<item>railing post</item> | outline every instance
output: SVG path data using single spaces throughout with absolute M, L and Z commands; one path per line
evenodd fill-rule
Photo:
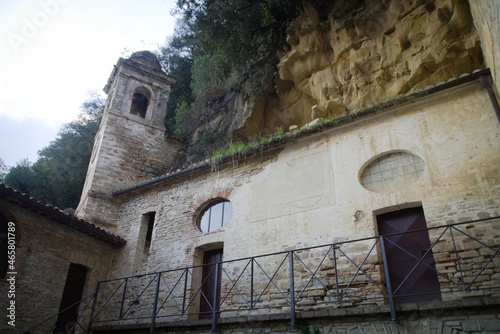
M 99 287 L 100 289 L 100 282 L 98 282 L 96 286 L 96 289 L 94 295 L 94 299 L 90 314 L 88 327 L 87 332 L 89 334 L 91 333 L 91 330 L 93 319 L 94 314 L 97 302 Z
M 185 271 L 185 278 L 184 283 L 183 296 L 182 313 L 180 314 L 184 315 L 185 311 L 185 306 L 187 290 L 188 276 L 188 268 L 186 268 Z
M 126 291 L 128 282 L 128 278 L 129 277 L 125 278 L 124 288 L 122 298 L 120 310 L 119 316 L 119 320 L 121 320 L 123 316 L 123 309 L 125 301 Z
M 150 332 L 148 333 L 152 334 L 154 333 L 155 323 L 156 313 L 157 309 L 157 305 L 159 290 L 161 277 L 161 273 L 160 271 L 157 275 L 157 279 L 155 292 L 154 303 L 151 318 L 150 328 Z
M 215 276 L 214 293 L 212 309 L 212 333 L 215 333 L 216 325 L 216 319 L 218 304 L 217 300 L 218 295 L 219 271 L 219 266 L 220 262 L 216 260 L 215 267 Z
M 334 268 L 335 278 L 336 294 L 336 298 L 338 302 L 339 300 L 340 295 L 339 291 L 338 276 L 337 268 L 336 255 L 336 249 L 337 247 L 335 243 L 333 246 L 333 256 Z
M 447 226 L 447 229 L 449 229 L 452 242 L 454 250 L 454 253 L 457 260 L 457 266 L 460 273 L 460 279 L 462 287 L 461 286 L 462 290 L 466 290 L 465 285 L 465 281 L 463 276 L 463 272 L 461 268 L 460 258 L 458 255 L 457 249 L 453 233 L 453 230 L 451 226 Z
M 290 297 L 291 317 L 291 326 L 293 330 L 295 327 L 295 307 L 294 286 L 294 280 L 293 259 L 293 251 L 289 251 L 288 255 L 289 257 L 290 280 Z
M 384 242 L 384 238 L 383 236 L 379 236 L 383 261 L 383 264 L 386 282 L 386 286 L 388 294 L 389 306 L 390 304 L 391 319 L 393 323 L 396 323 L 396 319 L 394 307 L 392 291 L 389 274 L 389 270 L 387 264 L 387 260 Z
M 250 280 L 251 278 L 250 287 L 250 308 L 253 309 L 253 301 L 254 285 L 253 287 L 254 279 L 254 259 L 252 256 L 251 261 L 251 275 Z

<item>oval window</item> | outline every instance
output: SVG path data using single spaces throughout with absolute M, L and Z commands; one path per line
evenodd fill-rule
M 392 151 L 381 155 L 372 160 L 360 173 L 360 182 L 363 187 L 374 192 L 386 192 L 395 190 L 406 184 L 416 181 L 423 173 L 425 169 L 425 162 L 421 157 L 406 151 Z
M 231 202 L 227 200 L 220 200 L 210 203 L 201 213 L 198 220 L 198 226 L 201 231 L 205 233 L 211 232 L 219 229 L 226 224 L 231 216 L 233 211 Z

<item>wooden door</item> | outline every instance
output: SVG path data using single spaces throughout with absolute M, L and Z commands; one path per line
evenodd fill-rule
M 217 309 L 220 302 L 221 276 L 221 269 L 220 264 L 222 261 L 223 253 L 223 249 L 218 249 L 216 250 L 208 251 L 204 253 L 202 280 L 200 304 L 200 318 L 211 318 L 212 316 L 213 306 Z M 217 276 L 216 273 L 216 266 L 219 266 Z M 214 296 L 216 300 L 214 306 Z
M 59 309 L 60 312 L 81 300 L 87 273 L 87 268 L 80 265 L 71 263 L 68 272 Z M 78 313 L 79 305 L 77 305 L 64 312 L 59 315 L 55 326 L 54 333 L 73 333 L 75 328 L 79 328 L 74 326 L 78 319 Z
M 441 298 L 439 281 L 435 269 L 435 263 L 432 251 L 425 253 L 431 247 L 428 231 L 423 229 L 427 228 L 423 209 L 417 208 L 406 209 L 377 216 L 378 227 L 380 236 L 385 236 L 384 240 L 388 270 L 391 286 L 394 296 L 394 302 L 399 303 L 427 301 Z M 404 233 L 390 236 L 386 236 L 394 233 Z M 411 232 L 415 230 L 421 230 L 419 231 Z

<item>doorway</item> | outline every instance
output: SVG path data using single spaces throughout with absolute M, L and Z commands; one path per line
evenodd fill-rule
M 79 305 L 76 305 L 68 309 L 66 309 L 81 300 L 87 273 L 87 268 L 78 264 L 70 263 L 61 301 L 59 311 L 67 310 L 59 315 L 55 326 L 54 333 L 73 333 L 78 325 L 76 325 L 78 318 L 78 311 Z
M 422 207 L 416 207 L 378 215 L 377 219 L 379 235 L 384 237 L 384 244 L 391 287 L 394 302 L 398 303 L 419 302 L 441 299 L 440 287 L 435 266 L 435 262 L 432 251 L 428 251 L 431 246 L 424 213 Z
M 202 283 L 201 290 L 202 294 L 200 300 L 200 312 L 199 319 L 212 318 L 212 312 L 214 308 L 217 310 L 220 303 L 221 279 L 221 263 L 223 260 L 223 249 L 218 249 L 204 252 L 203 260 Z M 213 303 L 215 298 L 215 304 Z

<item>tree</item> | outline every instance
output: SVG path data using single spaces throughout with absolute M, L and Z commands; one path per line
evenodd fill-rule
M 183 18 L 183 23 L 191 33 L 196 43 L 191 52 L 195 58 L 206 55 L 219 59 L 220 68 L 224 68 L 226 75 L 232 71 L 240 72 L 251 63 L 261 58 L 271 57 L 276 62 L 275 52 L 285 44 L 287 23 L 298 15 L 298 7 L 303 0 L 178 0 L 177 7 Z
M 260 62 L 250 72 L 249 87 L 261 87 L 272 80 L 277 64 L 277 52 L 285 43 L 287 23 L 298 14 L 298 6 L 303 0 L 178 0 L 176 12 L 179 16 L 174 34 L 158 52 L 159 59 L 167 73 L 178 80 L 172 91 L 168 101 L 166 122 L 167 134 L 186 137 L 193 126 L 203 104 L 209 99 L 218 95 L 232 84 L 235 78 L 246 72 L 253 63 Z M 187 129 L 184 124 L 191 124 Z
M 186 101 L 180 101 L 177 105 L 175 111 L 175 125 L 174 135 L 181 135 L 189 131 L 192 124 L 192 117 L 191 113 L 192 113 L 191 109 L 189 105 Z
M 193 102 L 193 97 L 190 85 L 191 81 L 191 69 L 193 61 L 191 53 L 192 45 L 192 35 L 178 22 L 173 36 L 169 38 L 167 44 L 159 49 L 157 56 L 165 72 L 178 80 L 173 88 L 167 103 L 167 110 L 165 122 L 167 135 L 178 135 L 182 132 L 181 127 L 176 122 L 176 110 L 181 103 L 189 105 Z
M 37 180 L 36 176 L 34 172 L 31 168 L 32 165 L 28 159 L 23 159 L 18 162 L 16 166 L 12 167 L 7 174 L 4 179 L 4 183 L 23 193 L 27 193 L 30 194 L 33 190 L 37 188 Z
M 104 100 L 97 92 L 90 92 L 87 99 L 81 106 L 81 112 L 76 120 L 64 125 L 54 141 L 38 152 L 39 158 L 34 164 L 30 164 L 26 159 L 19 163 L 9 171 L 5 178 L 5 183 L 20 191 L 27 193 L 49 204 L 62 208 L 76 208 L 79 201 L 92 151 L 94 138 L 99 128 L 100 122 L 104 108 Z
M 3 159 L 3 158 L 0 157 L 0 183 L 3 183 L 3 181 L 8 172 L 8 168 Z

